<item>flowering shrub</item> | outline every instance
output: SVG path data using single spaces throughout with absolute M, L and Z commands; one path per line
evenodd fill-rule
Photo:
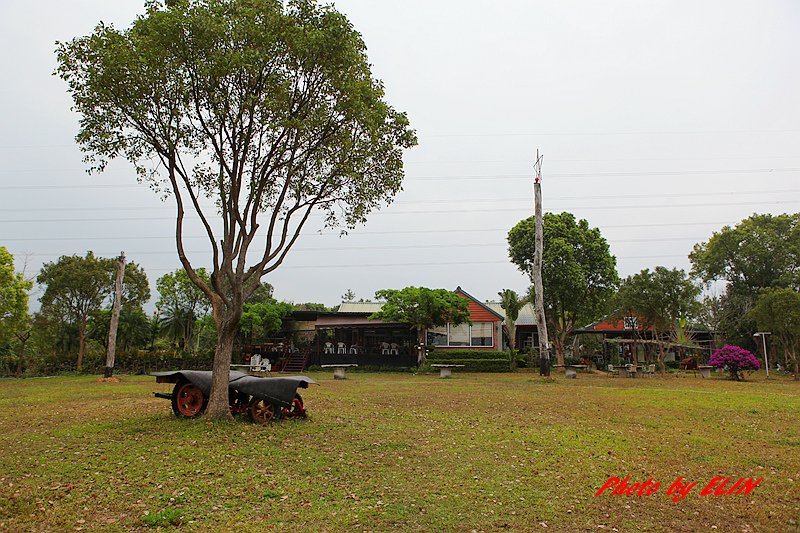
M 731 373 L 731 378 L 738 381 L 742 379 L 739 373 L 745 370 L 758 370 L 760 366 L 759 362 L 755 356 L 750 352 L 740 347 L 733 345 L 726 345 L 714 352 L 709 360 L 709 365 L 719 368 L 725 368 Z

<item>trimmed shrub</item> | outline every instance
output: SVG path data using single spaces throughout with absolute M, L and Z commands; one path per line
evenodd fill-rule
M 444 359 L 449 360 L 455 359 L 470 360 L 491 360 L 502 359 L 510 363 L 510 356 L 509 352 L 505 352 L 492 350 L 436 350 L 429 352 L 427 360 L 439 362 Z
M 756 357 L 750 351 L 734 345 L 725 345 L 714 352 L 708 361 L 711 366 L 727 369 L 733 379 L 739 381 L 743 380 L 740 372 L 748 370 L 759 370 L 760 364 Z

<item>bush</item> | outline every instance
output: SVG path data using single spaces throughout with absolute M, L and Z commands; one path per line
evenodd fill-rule
M 709 360 L 709 365 L 719 368 L 726 368 L 730 373 L 732 379 L 739 381 L 742 379 L 740 372 L 748 370 L 758 370 L 760 365 L 756 357 L 750 352 L 740 347 L 733 345 L 725 345 L 714 352 Z
M 457 370 L 469 372 L 511 372 L 511 356 L 509 352 L 505 352 L 493 350 L 439 350 L 428 353 L 428 364 L 453 364 L 464 365 L 464 368 Z
M 437 350 L 429 352 L 427 359 L 430 361 L 450 360 L 454 359 L 473 360 L 488 360 L 503 359 L 510 363 L 510 353 L 506 352 L 490 350 Z

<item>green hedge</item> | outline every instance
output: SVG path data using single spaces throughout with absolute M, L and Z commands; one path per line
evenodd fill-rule
M 430 361 L 452 360 L 456 359 L 463 360 L 501 360 L 510 361 L 510 354 L 506 352 L 490 350 L 434 350 L 429 352 L 427 359 Z

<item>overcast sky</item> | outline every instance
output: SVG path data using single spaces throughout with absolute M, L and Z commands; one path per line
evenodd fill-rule
M 408 114 L 419 137 L 419 146 L 407 152 L 405 189 L 393 205 L 371 216 L 366 226 L 343 238 L 308 231 L 285 264 L 268 278 L 278 298 L 297 302 L 316 301 L 334 305 L 348 288 L 366 299 L 379 289 L 417 285 L 453 289 L 459 285 L 479 299 L 493 299 L 503 287 L 525 291 L 529 281 L 507 260 L 506 233 L 518 221 L 532 214 L 532 165 L 537 148 L 544 154 L 543 189 L 545 211 L 569 211 L 603 230 L 624 276 L 658 265 L 687 268 L 690 249 L 725 224 L 733 224 L 753 213 L 798 212 L 800 205 L 800 1 L 588 1 L 342 0 L 334 3 L 364 36 L 375 76 L 385 82 L 389 103 Z M 55 65 L 54 42 L 89 33 L 99 20 L 124 28 L 142 10 L 143 0 L 0 2 L 0 240 L 32 274 L 60 255 L 87 252 L 114 257 L 121 251 L 144 267 L 152 280 L 180 266 L 172 237 L 174 207 L 136 183 L 131 166 L 120 160 L 100 176 L 87 176 L 74 137 L 79 127 L 63 82 L 52 75 Z M 189 239 L 187 249 L 197 265 L 209 261 L 208 241 Z

